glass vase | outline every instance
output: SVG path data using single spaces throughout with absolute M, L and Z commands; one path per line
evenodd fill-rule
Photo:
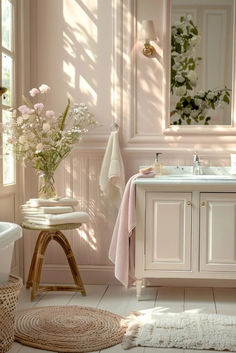
M 55 189 L 54 173 L 52 172 L 45 172 L 45 171 L 39 173 L 38 186 L 38 194 L 39 198 L 48 199 L 48 198 L 52 198 L 57 196 L 56 187 Z

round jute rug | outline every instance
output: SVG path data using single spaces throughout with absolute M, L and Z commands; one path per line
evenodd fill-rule
M 107 311 L 89 307 L 71 306 L 52 306 L 50 307 L 41 307 L 18 311 L 16 315 L 15 336 L 15 340 L 23 344 L 33 347 L 59 352 L 88 352 L 97 351 L 121 343 L 123 336 L 125 332 L 125 328 L 122 323 L 123 318 L 120 316 Z

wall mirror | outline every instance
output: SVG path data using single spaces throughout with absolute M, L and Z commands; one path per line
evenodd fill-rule
M 170 126 L 223 126 L 227 127 L 234 126 L 233 119 L 234 88 L 235 44 L 235 0 L 171 0 L 171 24 L 170 87 Z

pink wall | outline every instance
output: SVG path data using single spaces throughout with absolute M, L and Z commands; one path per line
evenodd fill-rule
M 117 117 L 120 122 L 120 141 L 125 164 L 127 178 L 137 171 L 139 165 L 151 164 L 155 151 L 163 151 L 163 164 L 191 164 L 193 151 L 199 149 L 203 163 L 228 165 L 229 161 L 229 151 L 235 149 L 234 136 L 207 136 L 203 133 L 193 134 L 168 134 L 164 128 L 167 115 L 166 104 L 166 84 L 167 64 L 166 49 L 168 33 L 168 1 L 138 0 L 111 1 L 110 0 L 31 0 L 31 87 L 46 83 L 52 87 L 47 106 L 59 113 L 64 109 L 68 96 L 75 102 L 86 102 L 102 126 L 85 139 L 60 167 L 57 173 L 57 184 L 60 195 L 72 196 L 79 199 L 79 209 L 89 212 L 91 223 L 79 231 L 69 232 L 68 236 L 73 248 L 85 282 L 90 283 L 112 282 L 114 278 L 112 265 L 107 257 L 115 216 L 109 211 L 109 205 L 101 198 L 98 181 L 101 164 L 113 117 Z M 71 281 L 65 259 L 61 251 L 52 245 L 48 252 L 43 272 L 43 280 L 48 281 L 67 282 Z M 159 39 L 157 47 L 158 56 L 153 59 L 148 59 L 141 54 L 142 43 L 138 39 L 142 19 L 154 19 Z M 36 235 L 25 231 L 25 273 L 27 273 Z M 27 188 L 27 196 L 32 195 L 36 192 L 36 177 L 31 188 Z

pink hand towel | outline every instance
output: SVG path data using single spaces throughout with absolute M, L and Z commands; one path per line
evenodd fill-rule
M 151 173 L 145 174 L 139 173 L 132 176 L 127 183 L 125 189 L 116 221 L 113 233 L 109 251 L 109 259 L 114 263 L 115 267 L 115 276 L 120 282 L 126 286 L 130 285 L 135 281 L 134 266 L 135 236 L 136 217 L 135 216 L 135 179 L 141 177 L 152 177 L 155 175 L 152 171 Z

